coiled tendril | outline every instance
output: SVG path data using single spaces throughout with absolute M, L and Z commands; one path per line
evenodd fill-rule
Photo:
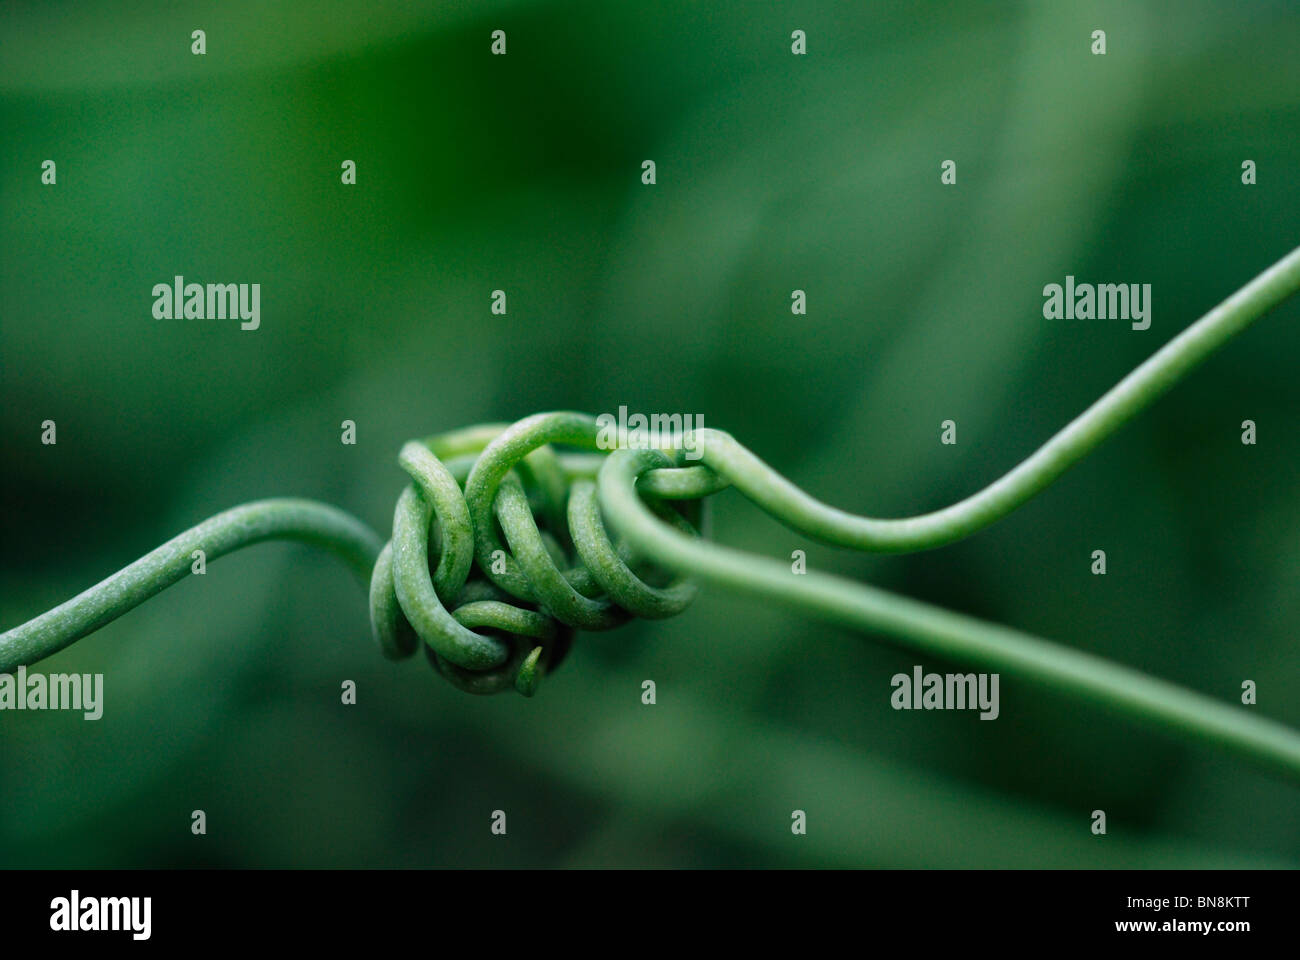
M 892 552 L 927 549 L 961 539 L 1004 517 L 1048 485 L 1248 325 L 1300 288 L 1300 252 L 1297 248 L 1173 338 L 1011 471 L 957 504 L 912 518 L 880 519 L 847 513 L 813 499 L 725 432 L 705 428 L 670 441 L 671 449 L 594 452 L 600 432 L 594 418 L 571 412 L 540 414 L 509 425 L 482 426 L 406 444 L 399 459 L 412 481 L 399 497 L 387 546 L 363 522 L 331 506 L 306 500 L 262 500 L 232 508 L 198 524 L 74 598 L 0 635 L 0 672 L 36 662 L 101 627 L 189 574 L 191 552 L 202 548 L 209 559 L 270 538 L 297 540 L 329 548 L 369 581 L 373 631 L 386 656 L 409 657 L 422 642 L 434 667 L 459 688 L 481 694 L 513 688 L 528 696 L 568 652 L 574 629 L 604 630 L 635 616 L 660 619 L 681 611 L 696 594 L 689 575 L 861 631 L 884 634 L 920 651 L 1007 671 L 1253 759 L 1300 781 L 1300 733 L 1275 720 L 1075 649 L 825 573 L 792 576 L 788 565 L 702 540 L 703 499 L 731 485 L 789 528 L 824 542 L 853 549 Z M 681 450 L 697 451 L 701 462 L 685 466 Z
M 430 663 L 455 686 L 472 693 L 492 693 L 512 688 L 530 697 L 543 674 L 556 668 L 569 649 L 574 629 L 597 631 L 617 627 L 630 617 L 665 618 L 682 611 L 696 595 L 696 584 L 631 556 L 626 544 L 614 542 L 604 524 L 596 495 L 595 476 L 603 455 L 557 453 L 552 444 L 596 451 L 599 428 L 593 417 L 568 412 L 536 415 L 510 425 L 481 426 L 407 443 L 398 460 L 412 480 L 395 507 L 392 539 L 380 552 L 370 583 L 370 609 L 374 635 L 386 657 L 410 657 L 422 640 Z M 688 535 L 696 535 L 702 511 L 700 500 L 651 500 L 655 516 Z M 665 469 L 674 461 L 660 452 Z

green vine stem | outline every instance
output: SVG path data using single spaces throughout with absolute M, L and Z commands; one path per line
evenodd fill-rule
M 98 629 L 190 574 L 195 550 L 203 550 L 207 561 L 250 545 L 270 540 L 289 540 L 321 546 L 336 554 L 364 580 L 368 580 L 382 544 L 376 534 L 358 519 L 334 507 L 310 500 L 281 498 L 255 501 L 226 510 L 187 530 L 77 596 L 0 636 L 0 673 L 39 661 Z
M 569 412 L 541 414 L 507 425 L 485 425 L 406 444 L 398 461 L 412 478 L 395 507 L 392 541 L 385 546 L 363 523 L 330 506 L 303 500 L 266 500 L 235 507 L 192 528 L 61 606 L 0 635 L 0 672 L 40 660 L 104 625 L 186 575 L 195 549 L 213 558 L 264 539 L 290 539 L 325 546 L 370 580 L 371 626 L 385 656 L 405 658 L 422 646 L 434 667 L 456 686 L 479 694 L 512 688 L 529 696 L 569 649 L 573 629 L 606 630 L 634 616 L 666 618 L 684 609 L 696 593 L 688 575 L 795 608 L 855 629 L 883 633 L 926 653 L 1009 671 L 1165 729 L 1231 750 L 1300 780 L 1300 734 L 1275 721 L 1080 651 L 827 574 L 793 575 L 786 564 L 703 541 L 703 499 L 732 485 L 787 526 L 824 542 L 857 549 L 896 552 L 931 548 L 960 539 L 996 521 L 1039 492 L 1239 331 L 1300 288 L 1300 252 L 1298 248 L 1179 334 L 1022 463 L 976 494 L 937 512 L 890 521 L 854 515 L 822 504 L 789 482 L 728 434 L 709 428 L 681 438 L 664 450 L 617 450 L 607 456 L 556 452 L 555 446 L 599 451 L 600 428 L 591 416 Z M 688 466 L 681 452 L 700 450 L 701 462 Z
M 733 483 L 755 503 L 803 533 L 833 545 L 862 550 L 896 552 L 921 550 L 949 544 L 994 523 L 1042 490 L 1144 408 L 1166 392 L 1219 347 L 1300 288 L 1300 251 L 1299 247 L 1259 275 L 1166 344 L 1016 467 L 983 489 L 948 508 L 910 518 L 878 519 L 853 515 L 821 503 L 800 490 L 725 433 L 713 430 L 695 439 L 713 476 L 698 467 L 674 480 L 644 478 L 642 491 L 681 495 L 719 487 L 718 479 Z
M 636 478 L 671 462 L 657 451 L 614 451 L 600 473 L 600 500 L 607 517 L 634 545 L 660 563 L 736 591 L 798 609 L 854 629 L 884 633 L 919 651 L 957 661 L 970 661 L 1026 677 L 1123 713 L 1243 754 L 1300 781 L 1300 734 L 1284 725 L 1110 661 L 1007 628 L 968 617 L 840 577 L 811 571 L 795 577 L 787 563 L 683 537 L 654 520 L 635 491 Z M 804 532 L 795 513 L 770 508 L 775 517 Z M 743 458 L 731 467 L 739 475 L 753 467 Z

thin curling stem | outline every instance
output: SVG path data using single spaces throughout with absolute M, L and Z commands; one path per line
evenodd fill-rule
M 909 518 L 880 519 L 856 515 L 827 505 L 805 493 L 724 432 L 708 429 L 697 431 L 692 442 L 702 453 L 701 461 L 781 522 L 824 543 L 866 551 L 901 552 L 924 550 L 955 542 L 1003 518 L 1049 485 L 1142 410 L 1158 399 L 1219 347 L 1300 288 L 1300 251 L 1299 247 L 1237 291 L 1165 345 L 1021 463 L 982 490 L 946 508 Z M 682 490 L 669 484 L 686 481 L 698 467 L 644 477 L 641 491 L 655 495 Z
M 247 546 L 269 540 L 290 540 L 322 547 L 339 556 L 363 581 L 368 582 L 383 543 L 372 529 L 351 515 L 330 505 L 303 499 L 277 498 L 251 502 L 226 510 L 181 533 L 123 569 L 57 607 L 0 635 L 0 672 L 9 672 L 21 665 L 29 665 L 60 650 L 115 619 L 190 574 L 195 550 L 202 550 L 207 561 Z
M 552 443 L 592 451 L 600 446 L 596 420 L 575 412 L 539 414 L 510 425 L 482 425 L 407 446 L 402 461 L 415 482 L 397 503 L 392 546 L 385 548 L 365 525 L 330 506 L 297 500 L 267 500 L 234 508 L 191 529 L 78 597 L 0 636 L 0 671 L 37 661 L 103 625 L 186 575 L 194 549 L 213 557 L 264 539 L 285 538 L 320 544 L 339 554 L 364 578 L 374 567 L 370 593 L 374 633 L 387 656 L 413 654 L 419 634 L 434 665 L 459 688 L 483 694 L 513 687 L 527 696 L 568 647 L 572 628 L 604 629 L 631 616 L 670 616 L 695 595 L 691 584 L 651 585 L 627 566 L 628 548 L 653 563 L 655 584 L 665 570 L 696 575 L 860 629 L 886 632 L 923 651 L 992 665 L 1241 753 L 1300 778 L 1300 735 L 1284 726 L 1094 656 L 823 573 L 792 578 L 783 564 L 702 542 L 669 504 L 643 502 L 700 499 L 733 485 L 783 523 L 826 542 L 865 550 L 920 550 L 954 541 L 994 522 L 1040 491 L 1239 331 L 1300 287 L 1300 249 L 1296 249 L 1167 344 L 1025 461 L 977 494 L 937 512 L 893 521 L 861 517 L 822 504 L 782 477 L 727 434 L 709 429 L 681 439 L 681 450 L 701 450 L 702 463 L 685 467 L 661 451 L 615 451 L 597 471 L 592 453 L 556 455 Z M 440 532 L 438 569 L 431 574 L 427 540 L 435 523 Z M 590 501 L 593 474 L 600 510 Z M 623 538 L 611 541 L 604 520 Z
M 908 647 L 952 660 L 974 662 L 1019 675 L 1156 725 L 1234 751 L 1300 780 L 1300 735 L 1286 726 L 1124 666 L 1002 626 L 955 613 L 847 579 L 811 571 L 795 577 L 786 563 L 685 536 L 657 520 L 636 492 L 636 479 L 649 471 L 670 466 L 668 459 L 656 451 L 619 450 L 612 453 L 601 470 L 598 487 L 600 505 L 611 527 L 627 539 L 636 550 L 668 568 L 771 602 L 791 607 L 854 629 L 889 634 Z
M 823 504 L 793 485 L 728 434 L 706 428 L 685 439 L 682 447 L 701 451 L 705 466 L 677 467 L 656 451 L 617 451 L 602 465 L 598 485 L 599 502 L 612 527 L 640 552 L 667 567 L 796 608 L 857 629 L 884 632 L 933 655 L 978 662 L 1032 678 L 1066 692 L 1240 753 L 1300 780 L 1300 734 L 1286 726 L 1101 658 L 831 575 L 816 572 L 793 578 L 786 564 L 686 537 L 658 522 L 637 494 L 704 495 L 719 488 L 707 470 L 733 485 L 781 523 L 824 542 L 864 550 L 901 552 L 931 548 L 958 540 L 998 520 L 1032 497 L 1171 387 L 1221 345 L 1300 287 L 1299 247 L 1179 334 L 1017 467 L 981 491 L 943 510 L 910 518 L 886 520 L 857 516 Z

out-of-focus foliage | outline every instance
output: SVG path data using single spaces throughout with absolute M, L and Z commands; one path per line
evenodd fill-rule
M 9 5 L 0 17 L 0 482 L 4 496 L 0 620 L 12 625 L 64 599 L 193 522 L 241 500 L 288 493 L 332 500 L 386 530 L 403 477 L 394 460 L 403 439 L 552 408 L 690 412 L 734 433 L 814 494 L 850 509 L 893 516 L 949 504 L 1012 466 L 1178 330 L 1300 241 L 1300 9 L 1285 3 L 655 3 L 80 3 Z M 41 667 L 106 673 L 105 716 L 0 713 L 0 865 L 1294 866 L 1300 858 L 1296 790 L 1240 764 L 1008 679 L 996 723 L 958 712 L 893 712 L 889 676 L 934 661 L 708 589 L 681 618 L 586 636 L 536 699 L 466 697 L 418 663 L 388 664 L 369 643 L 364 596 L 330 558 L 276 544 L 223 560 Z M 1300 497 L 1299 304 L 1265 319 L 1034 503 L 968 542 L 914 557 L 862 558 L 799 541 L 731 494 L 717 499 L 718 539 L 863 579 L 1116 658 L 1231 701 L 1254 678 L 1263 713 L 1300 725 Z M 1118 321 L 1044 321 L 1041 288 L 1069 274 L 1088 281 L 1152 283 L 1154 320 L 1146 333 Z M 263 325 L 152 319 L 150 288 L 179 274 L 200 282 L 261 282 Z M 508 839 L 489 834 L 492 810 L 508 811 Z M 943 419 L 959 423 L 957 447 L 938 444 Z M 491 30 L 507 30 L 508 55 L 489 55 Z M 808 291 L 809 315 L 791 316 L 791 290 Z M 808 811 L 809 835 L 791 836 L 791 810 Z M 190 811 L 207 812 L 209 836 L 190 835 Z M 1108 812 L 1106 838 L 1088 832 L 1092 809 Z M 958 185 L 939 185 L 942 160 L 958 161 Z M 790 55 L 791 30 L 807 31 L 809 55 Z M 357 421 L 358 446 L 339 444 L 342 419 Z M 1107 30 L 1107 56 L 1089 54 L 1091 30 Z M 1107 550 L 1108 576 L 1090 575 L 1089 554 Z M 38 443 L 45 418 L 58 421 L 58 446 Z M 58 186 L 39 185 L 45 158 L 58 161 Z M 1238 442 L 1245 418 L 1259 423 L 1258 446 Z M 339 184 L 342 160 L 357 161 L 357 186 Z M 641 706 L 642 680 L 658 682 L 658 705 Z M 496 288 L 508 291 L 509 314 L 488 313 Z M 1240 184 L 1242 160 L 1258 163 L 1258 185 Z M 207 56 L 189 54 L 195 28 L 207 31 Z M 657 185 L 640 184 L 642 160 L 657 161 Z M 358 683 L 357 706 L 339 704 L 346 679 Z

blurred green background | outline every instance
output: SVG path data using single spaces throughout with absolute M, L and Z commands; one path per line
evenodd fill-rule
M 1300 9 L 1293 3 L 861 3 L 345 2 L 80 3 L 7 4 L 0 13 L 0 482 L 4 494 L 0 621 L 11 626 L 67 598 L 194 522 L 245 499 L 294 494 L 333 501 L 386 531 L 404 479 L 395 456 L 405 438 L 555 408 L 693 413 L 734 434 L 819 498 L 884 517 L 939 508 L 997 478 L 1193 319 L 1300 242 Z M 107 674 L 103 720 L 58 713 L 0 715 L 0 864 L 7 866 L 1296 866 L 1300 859 L 1297 789 L 1237 761 L 1007 679 L 996 723 L 963 712 L 893 712 L 888 678 L 898 670 L 959 668 L 710 589 L 680 618 L 587 635 L 535 700 L 464 696 L 419 662 L 387 663 L 369 641 L 365 595 L 331 557 L 277 543 L 226 558 L 41 666 Z M 724 542 L 838 572 L 1106 655 L 1230 701 L 1254 678 L 1261 713 L 1300 726 L 1300 496 L 1299 301 L 1260 322 L 1042 496 L 969 542 L 910 557 L 860 557 L 811 544 L 765 519 L 734 492 L 716 499 L 714 535 Z M 245 334 L 234 321 L 154 320 L 151 287 L 178 274 L 199 282 L 261 282 L 262 329 Z M 1152 283 L 1153 325 L 1042 319 L 1042 287 L 1071 273 L 1082 281 Z M 959 445 L 940 446 L 939 422 L 957 421 Z M 809 315 L 791 316 L 791 290 L 807 290 Z M 492 810 L 508 812 L 508 837 L 489 834 Z M 1107 30 L 1107 56 L 1089 54 L 1091 30 Z M 791 30 L 807 31 L 808 56 L 790 55 Z M 790 834 L 791 810 L 807 810 L 808 836 Z M 191 836 L 190 811 L 206 810 L 208 836 Z M 58 186 L 40 185 L 42 160 L 57 160 Z M 1091 810 L 1107 811 L 1108 836 L 1089 833 Z M 43 419 L 58 422 L 57 447 L 38 442 Z M 507 31 L 508 55 L 488 54 L 493 29 Z M 357 446 L 339 444 L 341 420 L 357 421 Z M 1108 576 L 1089 574 L 1095 548 L 1108 551 Z M 958 161 L 958 185 L 939 185 L 944 159 Z M 1238 442 L 1245 418 L 1258 422 L 1258 446 Z M 642 680 L 657 681 L 658 705 L 640 705 Z M 506 317 L 488 312 L 496 288 L 510 297 Z M 344 679 L 358 683 L 357 706 L 339 704 Z M 1242 160 L 1258 163 L 1258 185 L 1241 185 Z M 640 184 L 642 160 L 657 161 L 658 184 Z M 340 184 L 342 160 L 357 161 L 357 185 Z M 200 27 L 208 54 L 189 53 Z

